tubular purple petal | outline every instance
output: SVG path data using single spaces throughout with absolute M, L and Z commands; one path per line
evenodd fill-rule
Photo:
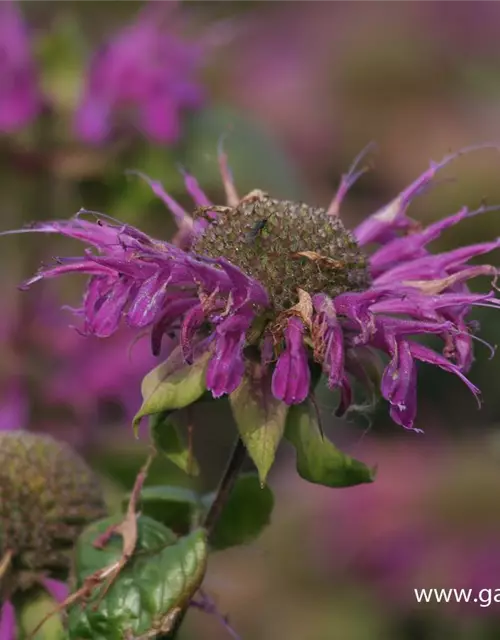
M 246 333 L 250 325 L 251 320 L 250 316 L 241 315 L 228 318 L 218 325 L 215 332 L 215 342 L 214 353 L 208 365 L 206 381 L 207 387 L 212 393 L 215 398 L 232 393 L 242 381 L 245 370 L 245 362 L 243 356 L 243 349 L 246 337 Z
M 473 394 L 478 402 L 478 406 L 481 406 L 480 399 L 480 390 L 471 382 L 467 378 L 460 370 L 457 366 L 451 363 L 444 357 L 429 348 L 417 343 L 410 343 L 410 348 L 412 356 L 420 361 L 435 365 L 444 370 L 458 376 L 466 385 Z
M 415 367 L 408 342 L 401 339 L 391 339 L 392 347 L 392 358 L 384 371 L 381 384 L 382 396 L 392 404 L 400 408 L 405 408 L 408 394 L 409 396 L 412 379 L 415 384 L 415 378 L 414 371 Z
M 373 303 L 387 295 L 387 291 L 382 290 L 369 290 L 360 294 L 354 293 L 341 294 L 335 298 L 334 303 L 336 313 L 340 316 L 344 316 L 352 321 L 359 330 L 359 335 L 354 340 L 360 344 L 366 343 L 375 330 L 374 317 L 370 309 Z
M 377 317 L 375 320 L 377 331 L 384 335 L 391 336 L 406 336 L 416 334 L 438 334 L 447 332 L 453 328 L 453 323 L 444 321 L 442 322 L 429 322 L 411 319 L 386 317 Z
M 147 182 L 153 192 L 168 208 L 174 217 L 175 221 L 179 228 L 186 226 L 192 228 L 193 220 L 186 210 L 174 199 L 166 192 L 161 182 L 159 181 L 153 180 L 143 173 L 139 171 L 127 171 L 131 175 L 136 175 Z
M 417 410 L 417 373 L 415 364 L 413 364 L 411 371 L 407 392 L 403 403 L 398 404 L 393 402 L 390 407 L 390 416 L 393 421 L 407 429 L 412 430 L 418 433 L 422 433 L 422 430 L 414 427 L 414 422 Z
M 490 144 L 484 144 L 464 148 L 453 154 L 449 154 L 439 162 L 431 162 L 429 169 L 416 179 L 411 185 L 401 192 L 397 198 L 372 215 L 354 229 L 354 234 L 359 244 L 363 246 L 372 242 L 378 242 L 383 243 L 392 238 L 392 233 L 397 230 L 405 229 L 411 226 L 411 222 L 406 216 L 406 211 L 413 198 L 419 195 L 433 180 L 437 172 L 459 157 L 470 152 L 487 148 L 498 149 L 498 145 Z
M 361 162 L 375 146 L 373 142 L 372 142 L 363 149 L 354 160 L 347 173 L 342 176 L 340 184 L 336 194 L 329 206 L 327 213 L 332 216 L 338 216 L 340 211 L 340 207 L 348 191 L 363 174 L 368 170 L 367 167 L 359 169 L 359 165 Z
M 71 273 L 81 273 L 89 275 L 106 276 L 114 276 L 114 272 L 107 268 L 97 264 L 90 260 L 83 260 L 80 262 L 76 262 L 69 264 L 65 264 L 51 268 L 40 270 L 38 274 L 30 279 L 22 283 L 19 288 L 23 290 L 27 289 L 37 282 L 43 279 L 56 277 Z
M 196 205 L 197 207 L 209 206 L 213 205 L 206 195 L 200 187 L 198 182 L 195 177 L 188 173 L 183 169 L 182 172 L 184 178 L 184 182 L 186 189 Z
M 451 336 L 451 342 L 452 346 L 447 357 L 454 357 L 458 366 L 463 373 L 468 373 L 473 363 L 473 340 L 468 327 L 463 318 L 470 311 L 466 307 L 458 317 L 453 319 L 453 323 L 458 332 Z M 448 314 L 451 320 L 451 315 L 444 312 L 445 318 Z
M 376 302 L 371 306 L 371 310 L 377 314 L 408 314 L 414 317 L 424 319 L 438 319 L 437 310 L 444 309 L 455 306 L 460 308 L 466 305 L 468 308 L 483 301 L 491 300 L 494 304 L 494 291 L 487 294 L 451 293 L 444 293 L 437 295 L 426 295 L 422 294 L 415 289 L 408 288 L 408 292 L 401 293 L 401 297 L 390 298 Z
M 302 403 L 309 395 L 310 380 L 310 373 L 307 352 L 303 343 L 304 325 L 298 317 L 292 317 L 288 322 L 285 332 L 286 349 L 279 357 L 272 378 L 272 392 L 274 396 L 289 405 Z
M 156 320 L 152 326 L 151 333 L 151 344 L 153 356 L 159 355 L 161 349 L 162 341 L 164 334 L 178 328 L 175 324 L 181 318 L 194 306 L 198 304 L 198 298 L 188 297 L 184 299 L 177 299 L 173 296 L 169 296 L 165 301 L 165 308 L 158 320 Z
M 182 323 L 180 333 L 180 342 L 184 358 L 187 362 L 192 363 L 194 355 L 193 344 L 194 337 L 206 319 L 206 314 L 201 304 L 192 307 L 186 314 Z
M 132 327 L 142 328 L 150 325 L 162 310 L 167 294 L 167 278 L 165 274 L 158 270 L 154 275 L 145 280 L 140 287 L 126 315 L 127 322 Z
M 457 223 L 467 217 L 468 210 L 465 206 L 455 215 L 428 227 L 424 231 L 407 236 L 394 239 L 382 247 L 372 255 L 370 263 L 372 274 L 375 277 L 381 270 L 385 270 L 389 267 L 402 261 L 424 257 L 428 254 L 424 247 L 430 242 L 438 237 L 443 230 Z
M 100 338 L 105 338 L 111 336 L 118 328 L 124 310 L 131 297 L 135 283 L 125 278 L 119 278 L 105 293 L 101 295 L 94 305 L 94 313 L 90 323 L 91 333 Z
M 390 267 L 403 261 L 414 260 L 421 257 L 424 258 L 430 254 L 423 248 L 432 241 L 438 238 L 443 231 L 451 227 L 465 219 L 480 214 L 493 211 L 498 209 L 498 207 L 489 207 L 483 206 L 473 211 L 469 211 L 467 207 L 464 207 L 455 214 L 430 225 L 422 231 L 394 239 L 380 248 L 371 256 L 370 263 L 372 274 L 375 278 L 381 271 L 385 271 Z
M 435 255 L 428 255 L 393 267 L 376 278 L 374 282 L 375 286 L 381 286 L 395 281 L 426 280 L 431 280 L 444 277 L 449 275 L 449 270 L 461 266 L 473 258 L 490 252 L 500 247 L 500 239 L 495 241 L 476 244 Z
M 200 260 L 190 260 L 188 264 L 193 281 L 202 287 L 206 291 L 210 291 L 219 290 L 229 292 L 232 288 L 232 282 L 225 272 L 216 268 Z
M 239 269 L 226 260 L 222 258 L 216 261 L 227 274 L 232 284 L 231 292 L 232 296 L 232 302 L 236 311 L 243 307 L 248 303 L 255 304 L 264 307 L 269 304 L 269 299 L 267 293 L 260 283 L 247 276 Z
M 54 599 L 58 602 L 62 602 L 66 599 L 69 594 L 69 590 L 68 586 L 64 583 L 53 579 L 45 578 L 43 581 L 43 585 Z M 0 638 L 2 637 L 0 633 Z
M 344 378 L 344 338 L 342 329 L 339 321 L 336 315 L 333 303 L 330 299 L 323 297 L 321 304 L 317 306 L 317 313 L 315 321 L 320 327 L 321 350 L 324 351 L 323 364 L 323 368 L 328 377 L 328 383 L 331 388 L 341 385 Z
M 16 620 L 14 607 L 10 601 L 6 601 L 1 605 L 0 612 L 0 636 L 1 640 L 16 640 Z

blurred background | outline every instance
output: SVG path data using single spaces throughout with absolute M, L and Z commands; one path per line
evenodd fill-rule
M 70 217 L 82 207 L 101 211 L 164 239 L 175 231 L 171 216 L 144 181 L 127 172 L 136 169 L 161 182 L 168 192 L 188 208 L 181 171 L 190 171 L 216 203 L 223 199 L 217 166 L 217 146 L 222 137 L 240 194 L 260 187 L 275 196 L 326 207 L 351 160 L 372 139 L 378 143 L 372 170 L 355 185 L 345 203 L 342 217 L 349 227 L 396 195 L 435 160 L 468 144 L 500 140 L 500 3 L 496 2 L 105 2 L 45 2 L 0 3 L 0 196 L 1 230 L 16 229 L 36 220 Z M 418 435 L 390 423 L 383 403 L 368 420 L 347 423 L 333 418 L 334 400 L 325 392 L 319 399 L 327 432 L 347 452 L 380 468 L 375 484 L 341 491 L 310 486 L 296 477 L 293 458 L 284 447 L 269 479 L 278 499 L 272 525 L 257 544 L 212 556 L 206 587 L 243 639 L 333 640 L 500 639 L 500 604 L 416 604 L 413 588 L 500 588 L 500 393 L 500 356 L 490 361 L 488 350 L 478 343 L 471 379 L 484 391 L 481 412 L 456 377 L 420 366 Z M 100 472 L 113 498 L 130 488 L 147 449 L 147 434 L 135 441 L 129 423 L 140 402 L 139 381 L 155 363 L 147 342 L 125 331 L 108 341 L 82 337 L 71 325 L 75 318 L 62 307 L 77 304 L 84 283 L 75 278 L 42 283 L 22 294 L 17 285 L 53 255 L 77 255 L 81 249 L 71 241 L 40 234 L 0 236 L 0 429 L 26 428 L 52 433 L 74 444 Z M 463 206 L 500 203 L 500 156 L 488 151 L 466 156 L 441 174 L 435 187 L 413 203 L 411 216 L 428 223 Z M 208 490 L 216 486 L 234 435 L 226 406 L 205 406 L 195 420 L 194 444 L 203 472 L 197 484 Z M 435 244 L 436 251 L 499 236 L 498 212 L 471 219 L 449 231 Z M 218 621 L 193 610 L 182 629 L 183 640 L 226 638 Z M 500 340 L 500 316 L 490 309 L 477 309 L 483 338 L 495 346 Z M 149 481 L 189 482 L 164 461 L 155 465 Z

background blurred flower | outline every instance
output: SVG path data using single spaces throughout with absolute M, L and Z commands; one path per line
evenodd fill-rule
M 135 21 L 123 29 L 97 51 L 89 67 L 85 90 L 76 117 L 76 132 L 84 141 L 92 143 L 103 143 L 123 116 L 135 125 L 145 135 L 158 143 L 172 143 L 178 140 L 181 130 L 181 115 L 183 110 L 200 106 L 203 98 L 203 88 L 195 76 L 206 53 L 198 42 L 184 40 L 180 34 L 181 21 L 176 2 L 154 2 L 144 8 Z
M 31 46 L 27 25 L 23 22 L 23 17 L 18 4 L 10 0 L 0 3 L 0 132 L 9 133 L 29 124 L 39 112 L 42 106 L 42 99 L 39 91 L 36 67 L 32 57 Z
M 327 513 L 316 533 L 322 544 L 317 548 L 322 559 L 328 548 L 330 568 L 335 574 L 344 575 L 383 595 L 406 610 L 418 610 L 413 588 L 448 588 L 481 590 L 498 588 L 498 573 L 500 569 L 500 518 L 496 505 L 496 495 L 493 490 L 500 478 L 497 455 L 483 437 L 475 441 L 453 446 L 437 442 L 378 442 L 367 439 L 363 444 L 363 456 L 378 463 L 377 479 L 372 485 L 358 486 L 347 492 L 318 493 L 321 505 L 317 509 Z M 469 615 L 485 614 L 496 615 L 494 607 L 488 609 L 472 602 L 459 604 L 451 602 L 444 607 L 434 603 L 443 613 L 454 616 L 458 607 Z
M 124 327 L 106 342 L 94 337 L 87 338 L 68 325 L 68 315 L 58 307 L 55 290 L 37 299 L 31 311 L 35 316 L 29 321 L 23 317 L 23 308 L 12 308 L 4 314 L 3 321 L 5 327 L 0 342 L 5 356 L 0 381 L 0 430 L 7 430 L 33 427 L 37 430 L 47 431 L 79 447 L 87 447 L 99 439 L 104 427 L 120 427 L 126 435 L 133 416 L 141 403 L 140 383 L 142 378 L 157 362 L 150 352 L 149 342 L 140 339 Z M 17 333 L 20 325 L 24 328 L 21 341 Z

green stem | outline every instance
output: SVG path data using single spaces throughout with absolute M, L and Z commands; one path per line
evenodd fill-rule
M 242 440 L 238 437 L 232 451 L 226 467 L 217 489 L 215 498 L 205 518 L 203 525 L 209 538 L 213 532 L 224 506 L 225 506 L 241 470 L 246 457 L 246 449 Z M 182 613 L 177 622 L 174 629 L 167 635 L 160 636 L 159 640 L 176 640 L 181 625 L 184 619 L 187 609 Z
M 244 444 L 239 436 L 233 449 L 227 465 L 218 487 L 215 498 L 207 514 L 204 524 L 208 537 L 212 534 L 223 508 L 229 497 L 236 481 L 240 473 L 246 457 L 246 449 Z

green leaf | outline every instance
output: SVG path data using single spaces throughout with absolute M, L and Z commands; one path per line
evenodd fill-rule
M 288 406 L 273 396 L 271 390 L 271 373 L 253 362 L 238 388 L 229 397 L 232 411 L 241 437 L 251 458 L 256 465 L 261 483 L 263 485 L 274 460 L 277 448 L 282 438 L 284 431 Z
M 185 363 L 180 347 L 176 347 L 165 362 L 161 364 L 148 373 L 143 380 L 141 387 L 143 402 L 141 408 L 134 418 L 133 423 L 134 430 L 136 431 L 140 422 L 143 417 L 166 411 L 171 411 L 183 408 L 193 403 L 201 397 L 206 390 L 205 377 L 207 364 L 211 354 L 207 351 L 191 365 Z
M 270 523 L 271 514 L 274 506 L 274 495 L 268 486 L 261 487 L 258 477 L 254 474 L 246 474 L 239 477 L 222 512 L 210 537 L 210 545 L 215 549 L 221 550 L 233 546 L 249 543 L 258 537 L 263 529 Z M 215 494 L 208 494 L 202 499 L 207 511 L 214 500 Z
M 188 474 L 194 476 L 199 475 L 199 466 L 193 455 L 192 451 L 184 442 L 177 426 L 173 423 L 171 413 L 166 411 L 161 413 L 153 415 L 150 420 L 150 429 L 153 442 L 157 450 L 161 452 L 172 462 Z
M 142 514 L 148 516 L 170 528 L 180 535 L 188 532 L 197 514 L 201 514 L 203 507 L 200 496 L 195 492 L 185 488 L 176 486 L 160 485 L 162 486 L 147 486 L 142 489 L 139 501 L 139 509 Z M 127 508 L 130 497 L 130 493 L 123 498 L 123 510 Z
M 374 471 L 362 463 L 344 454 L 333 445 L 326 437 L 322 436 L 316 419 L 308 403 L 303 403 L 290 408 L 286 425 L 285 436 L 296 449 L 297 457 L 297 470 L 300 476 L 310 482 L 324 485 L 330 487 L 345 487 L 372 482 L 374 478 Z
M 90 597 L 84 604 L 78 603 L 70 608 L 68 619 L 69 638 L 75 640 L 119 640 L 138 637 L 154 638 L 170 632 L 188 605 L 190 600 L 202 582 L 206 570 L 207 552 L 206 533 L 198 528 L 188 535 L 177 539 L 173 532 L 150 518 L 142 515 L 138 520 L 138 539 L 135 552 L 102 598 L 102 587 L 94 588 Z M 92 525 L 83 532 L 78 541 L 75 552 L 76 588 L 81 587 L 85 578 L 117 561 L 122 555 L 122 536 L 113 535 L 103 550 L 95 548 L 93 542 L 112 525 L 120 520 L 108 518 Z

